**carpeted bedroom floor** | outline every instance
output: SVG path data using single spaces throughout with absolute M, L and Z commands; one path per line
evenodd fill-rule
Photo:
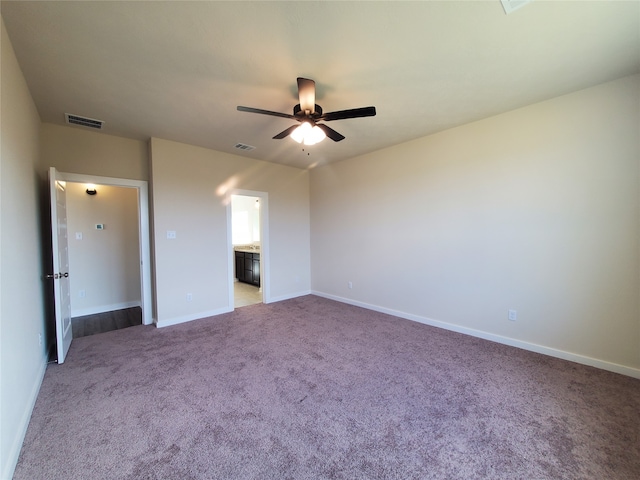
M 161 329 L 139 326 L 74 340 L 66 362 L 47 369 L 15 473 L 15 479 L 603 479 L 640 479 L 640 380 L 560 360 L 312 296 L 307 296 L 273 304 L 247 306 L 228 314 Z

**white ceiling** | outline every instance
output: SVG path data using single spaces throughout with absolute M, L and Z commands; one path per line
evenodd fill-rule
M 64 112 L 106 121 L 104 133 L 139 139 L 158 137 L 259 159 L 301 167 L 341 160 L 373 151 L 640 71 L 640 1 L 535 1 L 506 16 L 500 0 L 483 1 L 399 2 L 181 2 L 12 2 L 2 1 L 1 13 L 42 121 L 64 125 Z M 317 102 L 325 112 L 374 105 L 378 116 L 330 122 L 330 126 L 347 137 L 339 144 L 328 139 L 303 151 L 291 138 L 272 141 L 271 137 L 293 124 L 291 120 L 236 111 L 237 104 L 288 113 L 297 102 L 296 79 L 299 75 L 317 81 Z M 237 141 L 257 147 L 245 153 L 234 148 Z

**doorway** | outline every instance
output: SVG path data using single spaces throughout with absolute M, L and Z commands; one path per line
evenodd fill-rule
M 105 332 L 142 324 L 141 301 L 139 219 L 137 189 L 120 186 L 66 182 L 66 202 L 69 266 L 72 273 L 70 277 L 70 296 L 73 338 Z
M 71 189 L 81 189 L 83 195 L 98 197 L 101 191 L 104 197 L 108 191 L 126 193 L 129 199 L 126 207 L 120 202 L 120 209 L 135 205 L 137 212 L 127 212 L 135 218 L 129 219 L 129 223 L 133 223 L 124 235 L 120 235 L 116 242 L 125 243 L 135 243 L 134 252 L 118 259 L 127 270 L 125 285 L 119 285 L 114 281 L 101 283 L 108 290 L 119 289 L 124 291 L 129 289 L 133 291 L 133 299 L 117 302 L 92 312 L 97 307 L 84 305 L 79 301 L 88 295 L 87 289 L 77 285 L 73 292 L 73 297 L 77 297 L 76 302 L 75 316 L 85 316 L 92 313 L 99 314 L 109 310 L 120 309 L 131 318 L 131 308 L 138 308 L 142 324 L 149 325 L 153 323 L 152 316 L 150 241 L 147 182 L 116 178 L 58 172 L 58 176 L 66 182 Z M 98 218 L 106 218 L 104 210 L 98 217 L 84 216 L 84 220 L 90 222 L 88 231 L 86 225 L 82 228 L 76 228 L 70 224 L 69 243 L 76 242 L 80 244 L 89 238 L 84 236 L 109 232 L 110 226 L 116 227 L 113 222 L 102 221 Z M 95 272 L 86 272 L 85 278 L 93 274 L 97 279 L 102 273 L 98 267 Z M 101 246 L 111 250 L 118 247 L 116 243 L 107 247 Z M 78 255 L 76 261 L 82 262 L 82 255 Z M 85 192 L 91 190 L 98 192 L 94 195 Z M 104 296 L 105 292 L 99 292 Z
M 267 196 L 266 192 L 233 191 L 229 196 L 230 251 L 231 269 L 230 304 L 237 308 L 264 302 L 267 281 L 266 268 L 267 242 L 265 242 Z

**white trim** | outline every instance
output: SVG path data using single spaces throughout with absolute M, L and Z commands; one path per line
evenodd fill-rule
M 476 337 L 514 347 L 562 359 L 616 373 L 640 379 L 640 369 L 626 366 L 590 357 L 536 344 L 461 326 L 421 316 L 387 308 L 312 290 L 311 294 L 352 305 L 432 326 Z
M 26 434 L 33 410 L 45 375 L 47 364 L 46 358 L 43 358 L 42 363 L 36 377 L 36 381 L 32 387 L 31 392 L 28 398 L 27 405 L 20 420 L 16 433 L 4 463 L 4 471 L 0 473 L 0 478 L 5 479 L 12 479 L 19 456 Z
M 136 188 L 138 193 L 139 236 L 140 260 L 141 302 L 143 325 L 149 325 L 153 323 L 152 314 L 151 262 L 150 245 L 149 200 L 148 187 L 148 182 L 144 181 L 92 175 L 57 172 L 59 178 L 69 182 L 78 183 L 93 183 L 93 184 Z
M 269 301 L 263 303 L 274 303 L 291 299 L 299 297 L 308 295 L 312 293 L 310 290 L 306 290 L 308 291 L 297 292 L 277 297 L 271 297 Z
M 219 309 L 193 314 L 177 317 L 170 318 L 165 320 L 156 320 L 155 323 L 157 328 L 161 328 L 206 318 L 222 314 L 231 312 L 234 310 L 233 307 L 224 307 Z
M 233 307 L 223 307 L 219 309 L 171 318 L 165 320 L 155 321 L 156 328 L 161 328 L 165 327 L 202 319 L 219 315 L 235 311 Z M 312 293 L 311 291 L 303 291 L 275 298 L 271 298 L 269 302 L 263 302 L 266 303 L 273 303 L 308 295 Z
M 235 267 L 235 253 L 233 248 L 232 235 L 232 212 L 231 197 L 230 195 L 225 198 L 226 206 L 227 241 L 228 261 L 228 274 L 230 277 L 231 283 L 228 289 L 228 305 L 230 308 L 234 308 L 234 288 L 235 288 L 234 284 L 237 280 L 234 275 Z
M 91 315 L 118 310 L 135 307 L 141 307 L 141 301 L 131 301 L 129 302 L 124 302 L 116 304 L 98 306 L 81 309 L 76 309 L 72 310 L 71 314 L 72 318 L 83 317 L 81 316 Z

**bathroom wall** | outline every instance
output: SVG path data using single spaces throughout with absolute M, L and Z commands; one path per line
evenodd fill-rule
M 258 197 L 239 195 L 232 195 L 232 241 L 233 245 L 241 245 L 254 244 L 259 245 L 260 241 L 260 205 Z

